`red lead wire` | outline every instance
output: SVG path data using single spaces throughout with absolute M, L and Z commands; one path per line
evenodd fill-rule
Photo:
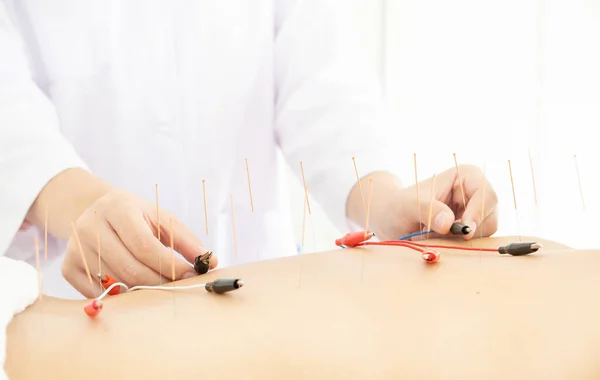
M 498 252 L 498 249 L 494 248 L 487 248 L 467 247 L 448 245 L 425 244 L 409 241 L 398 240 L 398 241 L 367 242 L 365 241 L 359 245 L 375 245 L 398 246 L 404 246 L 415 249 L 416 247 L 431 248 L 452 249 L 457 250 L 477 251 Z
M 542 247 L 539 243 L 513 243 L 497 248 L 486 248 L 466 247 L 450 245 L 430 244 L 419 243 L 407 240 L 399 240 L 375 242 L 367 242 L 375 234 L 368 231 L 350 232 L 343 237 L 336 240 L 336 245 L 344 248 L 349 247 L 353 247 L 369 245 L 388 246 L 396 246 L 409 248 L 421 252 L 423 258 L 426 262 L 431 263 L 439 261 L 440 254 L 434 248 L 448 249 L 468 251 L 476 251 L 497 252 L 501 254 L 508 254 L 512 256 L 520 256 L 529 254 L 535 252 Z
M 374 233 L 367 231 L 350 232 L 340 239 L 336 239 L 336 245 L 343 247 L 353 247 L 365 245 L 382 245 L 403 246 L 421 252 L 423 259 L 428 263 L 434 263 L 439 261 L 440 255 L 437 251 L 428 247 L 426 249 L 422 248 L 415 244 L 413 245 L 408 241 L 404 241 L 400 240 L 396 241 L 370 242 L 366 242 L 375 235 Z
M 372 232 L 366 231 L 356 231 L 358 232 L 353 232 L 346 234 L 343 238 L 336 239 L 335 244 L 338 246 L 354 247 L 359 245 L 370 239 L 376 235 Z

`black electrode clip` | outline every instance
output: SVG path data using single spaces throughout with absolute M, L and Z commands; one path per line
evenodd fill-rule
M 208 252 L 204 254 L 197 257 L 196 258 L 194 262 L 194 269 L 198 275 L 206 274 L 208 272 L 210 265 L 210 258 L 211 258 L 213 254 L 210 250 Z
M 535 252 L 542 248 L 542 244 L 534 243 L 526 242 L 528 243 L 511 243 L 505 246 L 498 247 L 498 252 L 501 254 L 508 254 L 514 256 L 521 256 L 530 254 Z
M 241 279 L 218 279 L 211 282 L 205 283 L 205 289 L 209 292 L 221 294 L 235 290 L 241 288 L 244 284 Z
M 459 222 L 454 222 L 451 227 L 450 229 L 450 233 L 454 235 L 467 235 L 471 232 L 471 228 L 468 226 Z

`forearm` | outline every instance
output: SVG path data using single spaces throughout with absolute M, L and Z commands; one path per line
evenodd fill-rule
M 369 216 L 369 230 L 380 233 L 382 227 L 390 224 L 387 221 L 394 219 L 390 217 L 400 210 L 390 210 L 388 205 L 397 203 L 392 201 L 403 187 L 401 182 L 398 177 L 388 172 L 381 172 L 373 172 L 361 178 L 353 187 L 347 199 L 346 207 L 347 217 L 355 224 L 363 228 L 367 227 L 367 211 Z
M 99 198 L 111 190 L 112 188 L 109 184 L 83 169 L 75 168 L 63 171 L 50 180 L 42 190 L 29 210 L 25 220 L 40 227 L 44 228 L 47 214 L 48 220 L 48 232 L 60 238 L 67 239 L 71 233 L 70 224 L 76 220 L 82 212 L 88 208 Z

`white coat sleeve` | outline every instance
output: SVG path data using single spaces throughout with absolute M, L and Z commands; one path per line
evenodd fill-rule
M 345 231 L 350 227 L 346 217 L 346 201 L 350 191 L 356 180 L 352 158 L 355 157 L 360 177 L 375 171 L 394 171 L 394 163 L 398 166 L 398 161 L 385 138 L 388 126 L 383 111 L 382 97 L 376 71 L 364 58 L 365 53 L 357 47 L 348 15 L 350 3 L 344 0 L 280 0 L 276 11 L 275 62 L 276 97 L 276 133 L 279 144 L 289 164 L 300 175 L 299 161 L 303 162 L 307 185 L 310 192 L 340 230 Z M 362 182 L 366 198 L 368 185 Z
M 0 1 L 0 227 L 0 256 L 5 253 L 24 219 L 30 207 L 47 182 L 65 169 L 77 167 L 86 168 L 85 164 L 66 139 L 62 136 L 58 126 L 58 119 L 53 106 L 49 100 L 33 81 L 26 56 L 24 45 L 8 16 L 4 4 Z

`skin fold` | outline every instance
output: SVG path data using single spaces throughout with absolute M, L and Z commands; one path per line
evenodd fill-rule
M 181 291 L 138 291 L 106 298 L 101 314 L 93 321 L 82 312 L 85 302 L 43 298 L 14 318 L 8 329 L 6 371 L 11 379 L 200 379 L 305 379 L 324 378 L 357 379 L 418 379 L 600 379 L 600 365 L 597 359 L 600 348 L 600 251 L 572 250 L 559 243 L 521 236 L 522 241 L 534 241 L 544 244 L 544 249 L 527 256 L 515 257 L 488 252 L 442 250 L 439 264 L 425 264 L 418 252 L 400 247 L 371 246 L 290 257 L 225 268 L 175 283 L 183 286 L 223 277 L 243 278 L 245 287 L 224 295 L 211 294 L 201 289 Z M 476 239 L 468 242 L 450 242 L 474 247 L 495 247 L 520 240 L 516 237 Z M 443 244 L 449 241 L 430 241 Z

